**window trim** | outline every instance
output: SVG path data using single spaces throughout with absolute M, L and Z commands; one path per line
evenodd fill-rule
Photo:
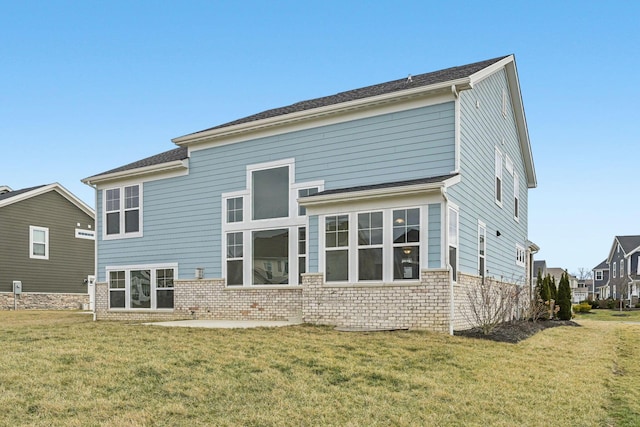
M 329 286 L 344 285 L 355 286 L 372 284 L 377 285 L 397 285 L 407 283 L 415 283 L 419 281 L 420 277 L 413 279 L 394 279 L 394 249 L 403 245 L 393 243 L 393 211 L 418 209 L 420 221 L 419 228 L 419 242 L 413 242 L 409 245 L 419 248 L 419 270 L 427 267 L 427 245 L 428 239 L 427 232 L 428 210 L 427 205 L 413 205 L 368 206 L 361 209 L 348 211 L 342 210 L 334 212 L 319 214 L 318 229 L 319 241 L 319 270 L 323 275 L 323 282 Z M 358 241 L 358 214 L 382 212 L 383 218 L 383 245 L 361 246 Z M 358 251 L 362 248 L 378 248 L 382 247 L 383 264 L 381 280 L 359 280 L 359 256 Z M 347 216 L 349 223 L 349 233 L 347 246 L 333 247 L 327 247 L 326 240 L 326 218 L 339 216 Z M 327 252 L 346 249 L 348 258 L 348 265 L 347 280 L 341 281 L 333 281 L 327 280 L 326 268 Z
M 49 258 L 50 245 L 49 242 L 49 227 L 33 226 L 29 226 L 29 258 L 33 259 L 48 260 Z M 33 249 L 35 243 L 40 244 L 44 244 L 44 255 L 36 255 Z M 44 232 L 44 242 L 34 242 L 34 231 L 39 231 Z
M 107 289 L 108 311 L 134 311 L 138 312 L 161 311 L 171 311 L 175 310 L 175 281 L 178 280 L 178 263 L 168 263 L 164 264 L 145 264 L 137 265 L 105 266 Z M 131 271 L 150 270 L 150 283 L 151 307 L 147 308 L 130 308 L 131 282 Z M 117 292 L 124 292 L 125 307 L 111 307 L 111 294 L 112 290 L 123 288 L 111 288 L 110 272 L 124 271 L 125 277 L 124 289 Z M 158 289 L 174 289 L 174 308 L 157 308 L 157 293 Z M 173 270 L 173 276 L 174 284 L 173 288 L 157 288 L 157 270 Z
M 446 240 L 447 244 L 446 246 L 448 254 L 449 265 L 452 270 L 452 279 L 454 283 L 457 283 L 457 276 L 459 272 L 459 263 L 460 253 L 459 249 L 460 229 L 459 230 L 460 218 L 459 207 L 450 203 L 447 210 L 446 233 L 447 238 Z M 451 215 L 454 211 L 456 216 L 455 235 L 455 243 L 452 242 L 451 233 Z M 451 264 L 450 256 L 452 247 L 455 248 L 456 257 L 455 262 L 455 266 Z
M 494 153 L 494 201 L 498 206 L 502 207 L 503 203 L 504 190 L 503 169 L 502 162 L 503 164 L 503 155 L 496 145 Z
M 603 279 L 603 271 L 601 270 L 596 270 L 595 273 L 595 280 L 602 281 Z
M 625 275 L 625 269 L 624 271 L 625 264 L 624 259 L 621 259 L 620 262 L 620 278 L 623 278 Z
M 484 277 L 486 273 L 487 268 L 486 259 L 487 251 L 486 249 L 487 245 L 487 241 L 486 224 L 478 219 L 478 264 L 477 269 L 480 277 Z M 480 237 L 484 234 L 483 254 L 481 254 L 481 242 Z M 483 259 L 483 269 L 480 268 L 480 259 Z
M 111 187 L 106 187 L 102 189 L 102 240 L 111 240 L 143 237 L 143 183 L 138 182 L 136 183 L 129 183 Z M 132 209 L 126 209 L 126 188 L 134 187 L 138 186 L 138 231 L 134 232 L 125 232 L 125 212 Z M 118 189 L 120 193 L 119 198 L 119 207 L 118 211 L 119 215 L 119 233 L 115 234 L 107 234 L 107 213 L 117 212 L 113 210 L 108 212 L 106 207 L 107 201 L 106 199 L 108 190 L 113 190 Z
M 514 182 L 514 220 L 518 222 L 519 222 L 520 204 L 520 199 L 519 194 L 520 190 L 519 181 L 519 175 L 515 172 L 513 176 Z
M 526 251 L 523 245 L 517 243 L 515 244 L 516 252 L 516 260 L 515 262 L 517 266 L 524 267 L 526 266 Z
M 616 278 L 617 264 L 616 262 L 613 262 L 612 274 L 612 278 Z
M 321 192 L 324 188 L 324 181 L 295 182 L 295 158 L 289 158 L 269 162 L 246 165 L 244 189 L 221 194 L 221 210 L 222 214 L 221 229 L 222 236 L 221 249 L 222 276 L 225 280 L 225 286 L 231 289 L 250 288 L 256 289 L 277 288 L 288 288 L 301 285 L 299 270 L 298 241 L 299 227 L 307 227 L 308 234 L 308 216 L 299 216 L 298 190 L 316 187 Z M 258 231 L 274 230 L 275 229 L 288 229 L 288 284 L 281 284 L 275 285 L 253 284 L 253 244 L 252 240 L 253 232 Z M 253 172 L 258 171 L 284 167 L 289 167 L 288 200 L 289 208 L 287 217 L 253 219 Z M 227 234 L 235 232 L 243 232 L 243 283 L 239 285 L 230 285 L 226 283 L 227 275 Z M 227 199 L 243 197 L 243 222 L 227 223 Z M 308 271 L 308 255 L 305 255 L 305 270 Z

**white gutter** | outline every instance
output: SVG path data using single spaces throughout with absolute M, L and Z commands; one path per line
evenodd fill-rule
M 188 159 L 184 159 L 165 163 L 132 169 L 125 170 L 117 172 L 104 174 L 83 179 L 80 181 L 90 186 L 92 186 L 104 182 L 116 180 L 124 178 L 130 178 L 162 172 L 166 172 L 175 170 L 186 169 L 188 168 Z

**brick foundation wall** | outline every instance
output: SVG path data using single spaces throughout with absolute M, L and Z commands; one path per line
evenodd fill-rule
M 380 285 L 359 285 L 335 286 L 324 284 L 322 274 L 312 273 L 303 274 L 303 320 L 309 323 L 329 325 L 348 328 L 377 329 L 421 329 L 442 332 L 449 332 L 449 300 L 450 295 L 449 282 L 449 274 L 447 270 L 422 270 L 420 282 L 416 284 Z
M 96 319 L 101 320 L 181 320 L 185 319 L 230 320 L 280 320 L 299 319 L 302 315 L 302 291 L 301 287 L 279 288 L 242 288 L 225 287 L 224 279 L 195 279 L 191 280 L 176 280 L 174 284 L 174 310 L 108 310 L 108 283 L 96 283 Z
M 53 310 L 63 310 L 82 309 L 84 305 L 89 305 L 89 294 L 49 293 L 24 293 L 17 295 L 14 302 L 14 293 L 0 293 L 0 309 L 7 310 L 13 310 L 15 306 L 19 310 L 30 309 Z
M 470 299 L 473 294 L 471 291 L 473 287 L 480 287 L 482 284 L 482 277 L 460 273 L 456 284 L 454 284 L 454 299 L 455 303 L 454 330 L 463 330 L 476 326 L 477 322 L 472 313 Z M 486 278 L 494 283 L 493 285 L 506 287 L 510 289 L 514 302 L 511 312 L 506 316 L 505 321 L 509 321 L 515 319 L 520 319 L 526 317 L 530 298 L 528 286 L 498 281 L 492 278 Z

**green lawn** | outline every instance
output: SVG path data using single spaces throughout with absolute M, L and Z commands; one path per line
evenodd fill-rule
M 576 319 L 589 320 L 618 321 L 640 322 L 640 310 L 627 310 L 619 311 L 621 310 L 598 309 L 593 309 L 588 313 L 581 313 L 576 315 Z
M 640 426 L 640 397 L 637 385 L 640 381 L 640 325 L 580 320 L 582 327 L 559 327 L 548 329 L 516 345 L 422 332 L 347 333 L 306 325 L 274 329 L 250 329 L 228 330 L 169 328 L 112 322 L 92 322 L 90 316 L 67 312 L 0 312 L 0 425 L 63 426 L 548 426 Z

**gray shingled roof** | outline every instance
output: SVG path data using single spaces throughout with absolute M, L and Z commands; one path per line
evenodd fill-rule
M 283 107 L 268 110 L 233 121 L 190 134 L 193 135 L 212 130 L 288 114 L 375 96 L 423 86 L 426 86 L 467 77 L 507 57 L 504 56 L 466 65 L 453 67 L 433 72 L 411 76 L 411 79 L 405 78 L 343 92 L 329 96 L 303 101 Z
M 410 80 L 406 77 L 401 79 L 343 92 L 333 95 L 299 102 L 287 106 L 264 111 L 253 115 L 190 134 L 194 135 L 212 130 L 288 114 L 375 96 L 459 79 L 467 77 L 507 57 L 503 56 L 466 65 L 453 67 L 433 72 L 412 76 Z M 114 173 L 185 159 L 189 156 L 186 148 L 181 147 L 176 149 L 168 151 L 86 178 L 85 181 L 98 176 Z
M 606 259 L 603 261 L 595 267 L 594 266 L 593 270 L 608 270 L 609 268 L 609 266 Z
M 185 160 L 188 156 L 188 149 L 185 147 L 181 147 L 142 159 L 114 169 L 109 170 L 93 176 L 86 178 L 88 180 L 97 176 L 120 172 L 150 166 L 166 163 L 178 160 Z
M 615 236 L 621 245 L 624 252 L 628 255 L 632 251 L 640 246 L 640 235 L 635 235 L 631 236 Z
M 17 190 L 11 191 L 0 195 L 0 201 L 9 199 L 10 198 L 14 197 L 45 186 L 46 185 L 38 185 L 40 186 L 36 186 L 28 188 Z
M 306 197 L 312 197 L 336 194 L 372 190 L 386 188 L 390 188 L 414 185 L 435 183 L 442 182 L 450 178 L 457 176 L 457 174 L 449 174 L 440 176 L 393 182 L 389 182 L 370 185 L 349 187 L 347 188 L 334 189 L 326 190 Z

